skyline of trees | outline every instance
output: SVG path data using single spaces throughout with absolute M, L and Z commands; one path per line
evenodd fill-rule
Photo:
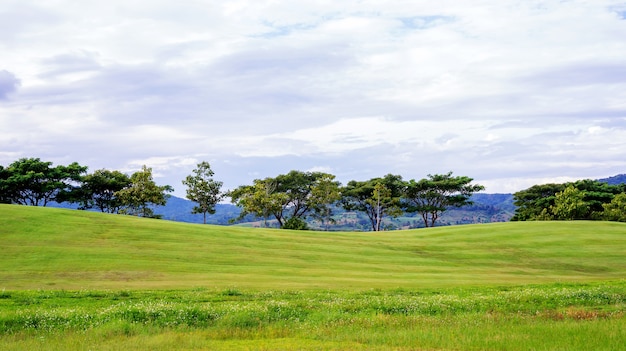
M 373 232 L 388 229 L 386 218 L 417 214 L 422 217 L 424 227 L 435 226 L 442 213 L 446 210 L 471 204 L 470 196 L 485 189 L 482 185 L 472 183 L 473 179 L 466 176 L 453 176 L 452 172 L 430 175 L 420 180 L 403 180 L 402 176 L 393 174 L 361 181 L 351 180 L 344 187 L 332 174 L 320 172 L 305 172 L 293 170 L 288 173 L 262 179 L 255 179 L 251 185 L 243 185 L 226 192 L 221 192 L 222 182 L 216 180 L 208 162 L 202 162 L 181 183 L 187 187 L 187 198 L 197 204 L 191 212 L 202 214 L 205 224 L 207 214 L 215 214 L 215 205 L 228 196 L 231 202 L 241 208 L 239 219 L 252 215 L 263 219 L 266 227 L 269 220 L 276 221 L 281 228 L 296 229 L 307 229 L 307 222 L 314 220 L 321 224 L 321 228 L 328 230 L 338 209 L 363 213 Z M 106 212 L 158 218 L 154 211 L 155 206 L 165 205 L 173 189 L 170 185 L 158 186 L 152 177 L 152 169 L 146 166 L 129 176 L 121 172 L 102 169 L 87 174 L 88 168 L 75 162 L 68 165 L 55 165 L 37 158 L 22 158 L 5 167 L 0 164 L 0 202 L 36 206 L 47 206 L 51 201 L 77 204 L 79 209 L 94 209 Z M 612 184 L 587 179 L 569 183 L 536 185 L 514 194 L 515 214 L 511 220 L 601 220 L 626 221 L 626 184 Z

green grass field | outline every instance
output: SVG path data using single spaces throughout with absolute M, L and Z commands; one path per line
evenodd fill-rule
M 0 350 L 115 350 L 310 349 L 482 350 L 486 349 L 537 350 L 577 349 L 620 350 L 626 343 L 626 224 L 603 222 L 526 222 L 460 226 L 374 233 L 330 232 L 310 232 L 197 225 L 69 210 L 0 205 Z

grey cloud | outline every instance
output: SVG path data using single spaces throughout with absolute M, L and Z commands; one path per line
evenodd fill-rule
M 92 71 L 97 71 L 102 69 L 102 67 L 97 61 L 97 54 L 83 51 L 82 52 L 59 55 L 41 60 L 43 64 L 47 69 L 44 73 L 40 74 L 40 78 L 53 78 L 58 75 L 81 72 Z
M 224 57 L 214 65 L 214 70 L 228 76 L 245 76 L 262 74 L 268 78 L 276 78 L 295 73 L 310 75 L 323 71 L 329 72 L 333 70 L 346 68 L 355 63 L 355 59 L 349 52 L 347 43 L 331 43 L 306 46 L 290 45 L 273 45 L 269 47 L 264 47 L 261 41 L 260 46 L 253 50 L 248 50 Z
M 20 80 L 12 73 L 6 70 L 0 70 L 0 100 L 6 100 L 11 93 L 15 92 L 20 85 Z
M 49 11 L 42 9 L 38 6 L 29 4 L 21 1 L 16 1 L 9 6 L 0 5 L 0 47 L 4 44 L 11 44 L 20 39 L 23 33 L 33 28 L 43 28 L 60 22 L 64 19 Z
M 555 88 L 585 86 L 619 84 L 624 84 L 626 77 L 626 64 L 622 63 L 581 63 L 579 64 L 556 67 L 536 72 L 531 75 L 525 77 L 521 77 L 520 81 L 539 86 L 543 88 Z

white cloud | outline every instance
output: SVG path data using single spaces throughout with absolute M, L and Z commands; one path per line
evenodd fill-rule
M 363 178 L 401 172 L 410 178 L 452 170 L 489 182 L 494 189 L 507 189 L 547 178 L 608 176 L 626 171 L 623 155 L 626 125 L 626 45 L 626 7 L 622 1 L 545 1 L 489 0 L 421 2 L 411 1 L 228 1 L 200 0 L 181 4 L 163 0 L 91 2 L 8 0 L 0 2 L 0 164 L 10 163 L 17 157 L 44 157 L 56 162 L 79 161 L 92 167 L 133 168 L 137 161 L 150 161 L 164 181 L 175 184 L 194 167 L 180 160 L 210 159 L 231 185 L 290 169 L 330 169 L 343 177 Z

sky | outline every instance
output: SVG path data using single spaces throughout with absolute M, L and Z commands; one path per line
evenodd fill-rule
M 181 182 L 201 161 L 207 161 L 226 190 L 294 170 L 331 172 L 343 183 L 394 174 L 415 180 L 451 171 L 485 186 L 488 193 L 511 193 L 542 183 L 601 178 L 626 173 L 626 1 L 594 0 L 438 0 L 246 1 L 172 0 L 1 0 L 0 5 L 0 165 L 6 166 L 23 157 L 37 157 L 56 165 L 77 162 L 93 171 L 102 168 L 130 173 L 151 166 L 157 184 L 174 186 L 174 195 L 184 197 L 185 189 Z

